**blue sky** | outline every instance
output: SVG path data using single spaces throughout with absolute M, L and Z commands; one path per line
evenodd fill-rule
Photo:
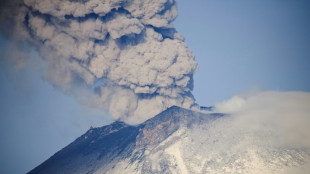
M 310 63 L 309 57 L 310 53 L 310 2 L 303 0 L 296 1 L 292 0 L 258 0 L 254 1 L 242 0 L 235 1 L 203 0 L 190 1 L 186 0 L 180 0 L 178 3 L 179 15 L 174 24 L 177 30 L 186 37 L 186 42 L 195 54 L 200 68 L 194 77 L 195 83 L 194 92 L 197 102 L 202 105 L 211 105 L 215 102 L 228 98 L 237 93 L 249 90 L 305 91 L 310 91 L 310 73 L 309 69 Z M 56 90 L 47 82 L 43 80 L 35 70 L 27 69 L 23 73 L 0 68 L 0 138 L 5 141 L 0 142 L 1 161 L 0 173 L 25 173 L 39 164 L 83 133 L 92 125 L 97 126 L 107 124 L 112 121 L 107 114 L 102 111 L 85 107 L 81 105 L 72 98 Z M 5 49 L 8 42 L 1 35 L 0 42 L 0 48 Z M 33 57 L 37 56 L 33 50 Z
M 175 23 L 177 30 L 185 36 L 186 42 L 195 54 L 200 68 L 195 76 L 195 85 L 194 94 L 199 104 L 206 105 L 211 105 L 215 102 L 229 97 L 234 94 L 248 90 L 281 90 L 279 91 L 295 90 L 310 91 L 310 85 L 309 71 L 310 61 L 310 2 L 305 0 L 295 1 L 291 0 L 253 1 L 240 0 L 234 1 L 199 0 L 194 3 L 192 1 L 178 0 L 179 10 L 179 15 Z

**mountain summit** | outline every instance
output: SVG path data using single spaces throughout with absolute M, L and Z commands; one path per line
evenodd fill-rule
M 117 174 L 124 173 L 180 173 L 184 174 L 191 173 L 282 173 L 288 169 L 304 165 L 309 157 L 308 152 L 298 149 L 287 147 L 275 147 L 267 143 L 263 143 L 259 138 L 268 138 L 269 134 L 259 136 L 245 130 L 240 132 L 238 135 L 230 134 L 230 129 L 235 129 L 229 126 L 232 116 L 216 113 L 206 114 L 173 106 L 141 124 L 134 126 L 128 125 L 123 122 L 117 121 L 109 125 L 98 128 L 91 128 L 83 135 L 48 159 L 40 165 L 29 172 L 29 174 L 94 174 L 113 173 Z
M 164 150 L 182 138 L 179 131 L 183 128 L 189 128 L 195 125 L 207 122 L 213 120 L 223 114 L 204 114 L 174 106 L 141 124 L 134 126 L 128 125 L 123 122 L 117 121 L 109 125 L 98 128 L 91 128 L 83 135 L 78 138 L 73 142 L 58 152 L 43 163 L 28 173 L 31 174 L 37 174 L 41 173 L 48 174 L 68 174 L 72 173 L 77 174 L 81 173 L 85 174 L 98 173 L 120 173 L 117 171 L 129 171 L 133 173 L 148 173 L 152 171 L 152 165 L 147 156 L 153 153 L 157 153 Z M 160 168 L 159 172 L 167 171 L 171 170 L 168 163 L 160 162 Z M 179 168 L 177 163 L 173 167 L 175 171 Z M 171 136 L 178 132 L 179 136 Z

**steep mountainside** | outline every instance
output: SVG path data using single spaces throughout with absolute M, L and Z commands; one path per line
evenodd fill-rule
M 131 126 L 119 121 L 115 122 L 110 125 L 99 128 L 92 128 L 80 137 L 63 149 L 58 152 L 46 161 L 28 173 L 31 174 L 41 173 L 48 174 L 58 174 L 62 173 L 67 174 L 72 173 L 76 174 L 81 173 L 94 173 L 99 170 L 103 172 L 111 170 L 121 161 L 128 160 L 132 163 L 141 162 L 142 167 L 145 153 L 157 146 L 171 135 L 182 127 L 190 127 L 194 124 L 214 119 L 222 114 L 214 114 L 208 115 L 195 112 L 177 107 L 172 107 L 142 124 L 135 126 Z
M 283 173 L 289 168 L 304 165 L 309 157 L 309 153 L 300 149 L 285 147 L 274 147 L 267 143 L 263 143 L 256 135 L 246 132 L 235 136 L 229 134 L 227 129 L 230 122 L 230 116 L 216 113 L 210 114 L 205 114 L 181 108 L 174 106 L 141 124 L 136 126 L 131 126 L 121 122 L 115 122 L 110 125 L 99 128 L 92 128 L 80 137 L 63 149 L 58 152 L 49 159 L 28 173 L 31 174 L 92 174 L 113 173 L 117 174 L 122 173 L 250 173 Z

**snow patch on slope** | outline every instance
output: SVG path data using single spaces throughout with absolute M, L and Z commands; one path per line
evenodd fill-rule
M 178 142 L 174 144 L 168 148 L 166 149 L 166 153 L 175 157 L 177 166 L 178 166 L 181 172 L 179 173 L 183 174 L 187 174 L 189 173 L 182 157 L 181 150 L 180 152 L 181 147 L 182 147 L 180 142 L 178 140 Z

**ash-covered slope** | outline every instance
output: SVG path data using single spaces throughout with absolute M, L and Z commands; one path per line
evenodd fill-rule
M 147 166 L 145 163 L 145 153 L 149 153 L 150 150 L 156 147 L 176 131 L 183 127 L 190 127 L 196 124 L 203 123 L 223 115 L 221 114 L 204 114 L 174 106 L 165 111 L 137 126 L 131 126 L 119 121 L 115 122 L 110 125 L 104 126 L 100 128 L 92 128 L 83 135 L 54 155 L 36 168 L 29 172 L 29 174 L 35 174 L 39 173 L 50 174 L 68 174 L 72 173 L 77 174 L 81 173 L 85 174 L 96 173 L 96 172 L 103 173 L 114 170 L 119 162 L 128 161 L 128 166 L 132 165 L 136 173 L 142 173 L 141 169 L 146 170 Z
M 141 124 L 136 126 L 131 126 L 121 122 L 115 122 L 110 125 L 99 128 L 92 128 L 79 138 L 33 170 L 28 174 L 94 174 L 113 173 L 117 174 L 122 173 L 182 173 L 180 174 L 216 173 L 306 173 L 308 164 L 310 157 L 310 152 L 305 149 L 289 144 L 281 144 L 273 143 L 278 135 L 269 130 L 251 129 L 246 130 L 237 128 L 233 121 L 233 116 L 226 116 L 218 113 L 206 114 L 189 110 L 174 106 Z M 306 167 L 306 169 L 299 170 Z

